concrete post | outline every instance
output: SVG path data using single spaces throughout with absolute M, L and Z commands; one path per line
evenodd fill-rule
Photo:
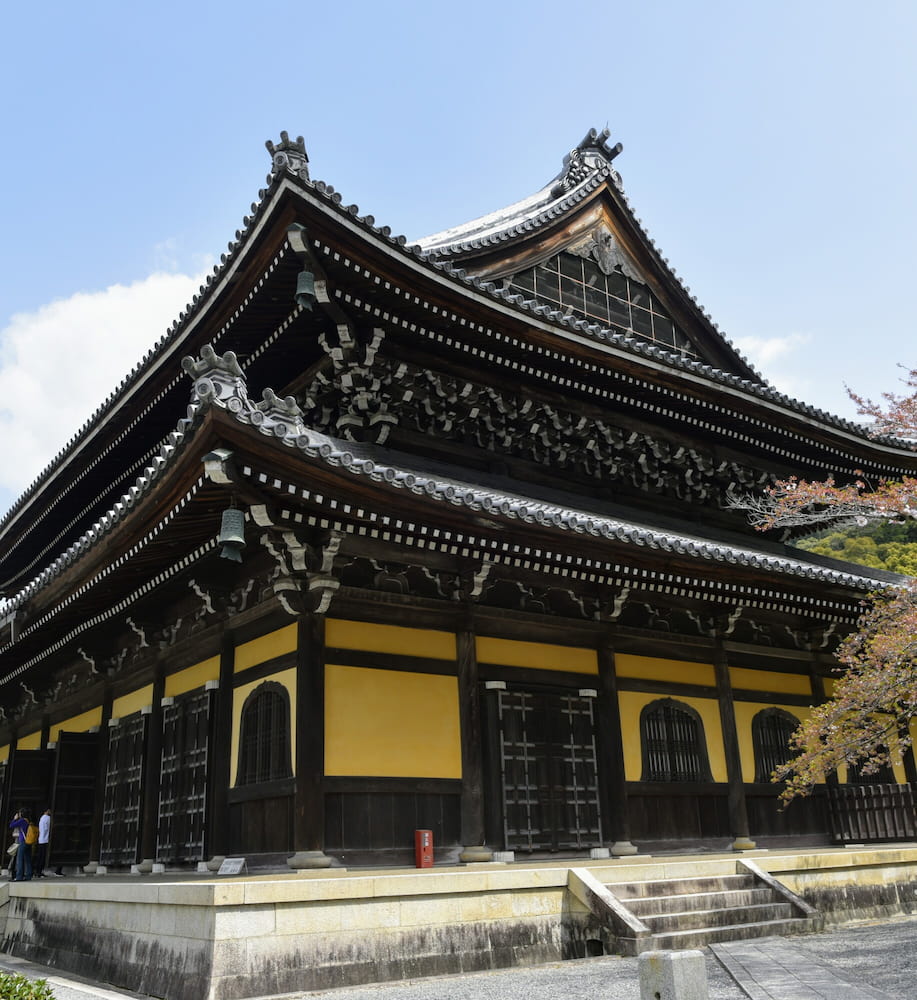
M 708 1000 L 709 996 L 704 955 L 699 951 L 668 952 L 664 951 L 648 951 L 639 955 L 638 964 L 640 978 L 641 1000 Z

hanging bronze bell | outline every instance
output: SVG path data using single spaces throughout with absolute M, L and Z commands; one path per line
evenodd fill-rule
M 241 549 L 245 546 L 244 529 L 244 511 L 231 507 L 223 511 L 220 534 L 217 540 L 221 546 L 220 557 L 238 562 L 242 562 Z
M 310 271 L 304 270 L 298 273 L 295 297 L 297 304 L 303 307 L 311 310 L 313 301 L 315 300 L 315 283 L 314 274 Z

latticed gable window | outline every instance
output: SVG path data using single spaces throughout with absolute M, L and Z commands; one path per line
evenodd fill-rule
M 602 326 L 691 357 L 697 357 L 696 349 L 674 322 L 659 300 L 644 283 L 617 271 L 605 274 L 592 260 L 569 253 L 563 252 L 536 266 L 519 272 L 507 280 L 510 290 L 553 307 L 576 315 Z
M 641 714 L 641 733 L 643 760 L 642 780 L 674 782 L 711 780 L 702 722 L 696 711 L 684 704 L 670 698 L 648 704 Z
M 752 732 L 755 766 L 755 782 L 770 782 L 772 772 L 779 766 L 785 763 L 794 754 L 789 745 L 790 737 L 798 727 L 800 721 L 789 713 L 772 707 L 758 712 L 752 722 Z
M 265 682 L 253 691 L 246 700 L 242 709 L 237 786 L 259 783 L 292 776 L 290 745 L 290 705 L 288 692 L 283 686 L 274 682 Z

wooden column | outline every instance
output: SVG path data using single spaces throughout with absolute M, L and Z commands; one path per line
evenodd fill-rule
M 605 838 L 612 841 L 610 851 L 613 856 L 624 856 L 636 854 L 638 849 L 631 843 L 623 741 L 616 672 L 614 647 L 611 638 L 605 638 L 598 649 L 599 687 L 597 727 L 598 770 L 601 790 L 601 802 L 605 818 Z
M 100 855 L 108 759 L 109 722 L 112 716 L 112 696 L 110 686 L 107 682 L 104 687 L 102 703 L 102 715 L 99 730 L 98 759 L 94 795 L 94 804 L 89 853 L 90 860 L 100 861 Z
M 165 687 L 164 668 L 160 663 L 156 668 L 156 672 L 153 684 L 152 701 L 148 720 L 140 843 L 140 853 L 142 870 L 147 870 L 155 860 L 158 834 L 158 813 L 162 758 L 162 703 Z
M 220 656 L 219 686 L 215 699 L 214 716 L 210 731 L 211 740 L 209 750 L 211 764 L 208 784 L 209 820 L 205 834 L 204 856 L 210 855 L 210 867 L 219 867 L 218 862 L 230 852 L 228 791 L 232 782 L 231 767 L 233 684 L 235 642 L 233 634 L 228 632 L 223 637 Z
M 325 826 L 323 781 L 324 775 L 324 641 L 325 622 L 324 615 L 305 612 L 298 621 L 296 704 L 295 708 L 296 746 L 295 772 L 296 776 L 293 817 L 294 855 L 287 860 L 292 869 L 329 867 L 332 861 L 324 853 L 324 830 Z
M 459 859 L 467 863 L 493 860 L 492 848 L 485 846 L 486 839 L 484 815 L 483 768 L 483 743 L 478 671 L 473 617 L 469 611 L 468 620 L 456 636 L 458 690 L 461 742 L 462 784 L 461 799 L 461 835 L 463 848 Z
M 735 850 L 752 850 L 756 845 L 750 838 L 740 753 L 729 670 L 721 636 L 717 634 L 714 650 L 714 662 L 717 692 L 727 771 L 729 820 L 734 840 L 731 846 Z
M 502 681 L 486 681 L 483 686 L 482 698 L 483 702 L 482 720 L 483 794 L 485 839 L 495 850 L 503 851 L 508 849 L 505 841 L 503 807 L 503 793 L 501 780 L 502 762 L 500 747 L 499 699 L 501 690 L 505 690 L 506 684 Z

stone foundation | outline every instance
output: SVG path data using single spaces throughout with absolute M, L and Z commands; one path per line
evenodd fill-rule
M 620 950 L 619 930 L 591 909 L 575 869 L 605 883 L 736 872 L 737 859 L 733 855 L 709 858 L 599 860 L 566 866 L 555 863 L 364 874 L 332 870 L 237 878 L 203 874 L 176 881 L 174 876 L 101 877 L 0 887 L 0 926 L 3 951 L 136 992 L 178 1000 L 224 1000 L 578 958 Z M 825 913 L 830 921 L 913 911 L 917 902 L 917 848 L 895 848 L 857 852 L 840 850 L 785 855 L 755 854 L 754 862 Z

